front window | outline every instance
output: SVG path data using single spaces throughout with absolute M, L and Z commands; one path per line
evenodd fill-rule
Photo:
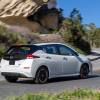
M 71 55 L 78 56 L 78 55 L 75 51 L 68 47 L 63 45 L 62 45 L 58 46 L 58 47 L 60 55 L 66 55 L 73 56 Z
M 46 53 L 51 54 L 58 54 L 56 47 L 52 45 L 47 45 L 49 46 L 45 46 L 45 49 Z

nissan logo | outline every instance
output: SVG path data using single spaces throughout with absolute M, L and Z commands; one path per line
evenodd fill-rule
M 13 59 L 13 56 L 10 56 L 10 59 Z

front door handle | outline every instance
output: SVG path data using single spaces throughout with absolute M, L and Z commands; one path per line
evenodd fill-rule
M 67 61 L 69 59 L 65 57 L 62 59 Z
M 46 59 L 51 59 L 51 57 L 47 56 Z

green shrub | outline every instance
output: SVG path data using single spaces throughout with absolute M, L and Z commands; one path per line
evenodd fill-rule
M 35 94 L 31 94 L 33 93 L 23 95 L 18 97 L 11 97 L 4 99 L 7 100 L 100 100 L 100 92 L 90 90 L 86 89 L 78 89 L 76 90 L 68 92 L 70 91 L 68 91 L 57 94 L 43 93 Z

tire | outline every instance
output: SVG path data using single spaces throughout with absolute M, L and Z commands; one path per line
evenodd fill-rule
M 80 72 L 80 79 L 87 79 L 89 75 L 89 66 L 86 64 L 85 64 L 81 67 Z
M 37 72 L 35 77 L 34 82 L 37 84 L 45 84 L 47 82 L 49 74 L 48 71 L 48 69 L 44 67 L 40 67 Z
M 19 79 L 17 77 L 5 76 L 5 79 L 9 82 L 14 83 Z

